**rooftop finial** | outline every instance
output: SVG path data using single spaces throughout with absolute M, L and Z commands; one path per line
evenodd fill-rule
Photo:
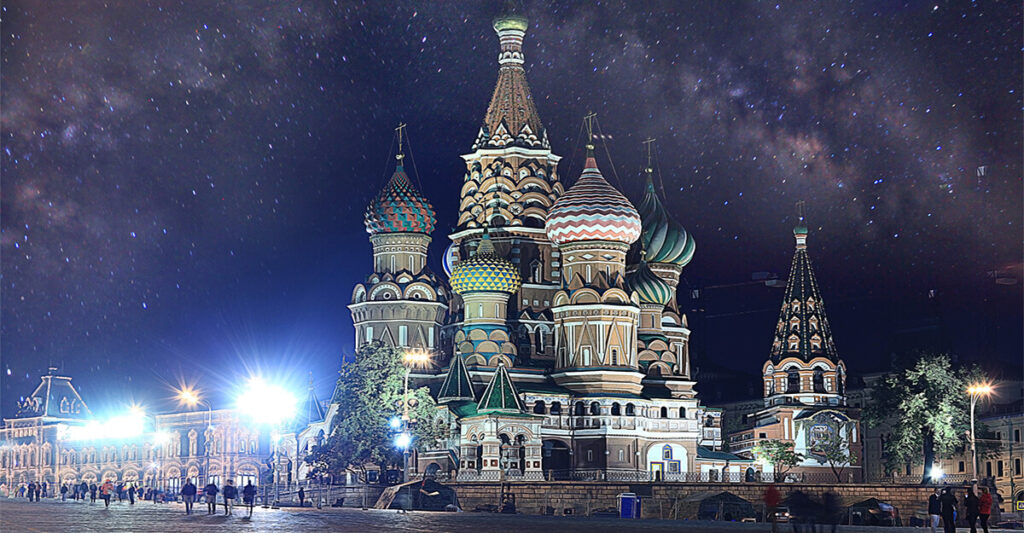
M 594 157 L 594 151 L 595 147 L 594 143 L 593 122 L 597 115 L 595 112 L 589 112 L 584 118 L 585 125 L 587 133 L 587 144 L 585 145 L 587 150 L 587 157 L 590 158 Z
M 798 214 L 798 224 L 793 231 L 796 241 L 797 250 L 806 248 L 806 241 L 808 234 L 808 229 L 805 223 L 804 208 L 805 202 L 801 200 L 796 203 Z
M 645 146 L 647 158 L 647 164 L 644 170 L 646 174 L 650 177 L 653 173 L 653 145 L 656 139 L 649 137 L 643 142 L 644 147 Z
M 396 156 L 400 166 L 404 158 L 403 147 L 403 134 L 407 124 L 400 122 L 395 129 L 397 133 L 398 143 L 398 150 Z

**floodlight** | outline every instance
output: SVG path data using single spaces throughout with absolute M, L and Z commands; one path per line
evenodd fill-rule
M 269 384 L 257 376 L 249 380 L 244 391 L 237 399 L 237 407 L 243 412 L 250 414 L 254 420 L 271 424 L 277 424 L 285 421 L 293 417 L 297 410 L 297 399 L 294 395 L 279 385 Z
M 389 426 L 394 429 L 398 429 L 401 428 L 402 424 L 402 419 L 399 417 L 392 417 L 389 421 Z
M 412 438 L 408 433 L 402 433 L 395 437 L 394 443 L 396 447 L 402 449 L 406 449 L 410 446 Z

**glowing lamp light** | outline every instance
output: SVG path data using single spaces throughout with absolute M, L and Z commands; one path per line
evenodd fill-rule
M 431 356 L 429 352 L 418 349 L 404 351 L 403 357 L 404 361 L 412 366 L 418 367 L 425 365 L 430 362 Z
M 930 477 L 933 482 L 937 481 L 943 477 L 944 473 L 940 465 L 933 465 L 930 473 Z
M 967 392 L 972 395 L 978 396 L 983 395 L 987 395 L 991 393 L 992 389 L 991 385 L 986 383 L 980 384 L 973 384 L 968 387 Z
M 406 449 L 410 446 L 412 439 L 411 435 L 407 433 L 402 433 L 395 437 L 394 441 L 395 447 L 402 449 Z
M 133 409 L 131 413 L 111 418 L 104 421 L 90 421 L 80 426 L 66 426 L 65 430 L 59 432 L 64 440 L 81 441 L 109 439 L 132 439 L 143 435 L 145 428 L 145 417 L 141 410 Z
M 279 424 L 293 417 L 297 410 L 297 401 L 296 396 L 279 385 L 269 384 L 260 378 L 256 377 L 250 379 L 246 386 L 245 390 L 237 399 L 237 406 L 240 411 L 247 413 L 256 421 L 271 424 Z
M 393 429 L 400 429 L 402 425 L 402 419 L 399 417 L 392 417 L 389 421 L 389 426 Z
M 171 438 L 171 434 L 165 431 L 160 431 L 153 434 L 152 440 L 154 445 L 158 446 L 166 444 L 170 442 Z

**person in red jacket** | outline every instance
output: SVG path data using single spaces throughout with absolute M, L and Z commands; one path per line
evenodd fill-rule
M 772 532 L 777 531 L 776 516 L 776 511 L 781 499 L 781 495 L 773 483 L 767 489 L 764 495 L 764 501 L 767 515 L 772 525 Z
M 982 493 L 979 499 L 979 507 L 978 511 L 981 524 L 984 532 L 989 533 L 988 524 L 989 517 L 991 513 L 992 497 L 987 487 L 982 487 L 981 489 Z

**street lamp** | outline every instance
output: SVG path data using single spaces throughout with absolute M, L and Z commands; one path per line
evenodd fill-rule
M 206 480 L 209 482 L 210 447 L 210 435 L 212 428 L 212 407 L 209 402 L 202 400 L 198 392 L 187 385 L 178 390 L 177 399 L 192 408 L 198 405 L 204 406 L 208 409 L 207 426 L 204 435 L 204 451 L 205 459 L 204 472 Z M 200 484 L 204 477 L 200 476 Z
M 270 384 L 258 377 L 252 377 L 248 382 L 244 391 L 237 399 L 237 406 L 240 410 L 249 414 L 254 420 L 276 428 L 272 436 L 274 448 L 273 453 L 275 460 L 274 472 L 276 477 L 275 484 L 275 503 L 280 500 L 280 442 L 284 427 L 284 423 L 295 415 L 297 408 L 297 398 L 287 390 L 279 385 Z
M 978 399 L 982 396 L 988 396 L 992 391 L 992 386 L 986 383 L 973 384 L 968 387 L 967 391 L 970 397 L 970 443 L 972 458 L 972 469 L 973 479 L 977 480 L 977 459 L 975 429 L 975 409 Z
M 404 430 L 396 439 L 395 445 L 403 449 L 403 481 L 408 481 L 409 475 L 409 451 L 408 449 L 412 439 L 409 433 L 410 418 L 409 411 L 410 404 L 409 397 L 409 379 L 412 369 L 424 366 L 430 363 L 431 359 L 430 352 L 418 348 L 404 351 L 403 356 L 403 361 L 406 367 L 404 381 L 403 410 L 402 421 Z

